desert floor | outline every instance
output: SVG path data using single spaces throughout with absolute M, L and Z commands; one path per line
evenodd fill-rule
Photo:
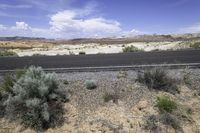
M 69 55 L 73 54 L 78 55 L 80 51 L 81 52 L 85 52 L 85 54 L 96 54 L 115 53 L 119 53 L 123 52 L 123 48 L 124 48 L 131 45 L 137 47 L 137 48 L 145 51 L 164 50 L 173 50 L 189 48 L 189 45 L 185 44 L 184 42 L 179 41 L 175 42 L 142 42 L 123 44 L 101 44 L 97 43 L 81 44 L 60 44 L 56 45 L 51 43 L 27 42 L 0 42 L 0 47 L 5 48 L 13 48 L 10 50 L 16 52 L 19 56 L 23 56 L 42 55 L 51 55 L 49 56 L 58 55 Z
M 200 131 L 200 69 L 177 69 L 175 70 L 167 70 L 169 75 L 177 82 L 180 93 L 173 94 L 161 91 L 150 89 L 136 81 L 138 71 L 104 72 L 93 72 L 71 73 L 58 73 L 57 76 L 61 87 L 64 87 L 68 92 L 70 101 L 65 104 L 66 113 L 65 114 L 65 123 L 61 126 L 54 129 L 50 129 L 44 132 L 51 133 L 115 133 L 137 133 L 149 132 L 151 131 L 145 128 L 145 123 L 148 117 L 152 115 L 159 116 L 160 114 L 159 109 L 155 106 L 157 97 L 163 94 L 168 95 L 174 99 L 178 105 L 177 110 L 172 114 L 180 123 L 180 128 L 175 129 L 170 125 L 166 125 L 159 121 L 156 122 L 158 127 L 155 131 L 160 132 L 176 133 L 174 132 L 196 133 Z M 0 119 L 0 132 L 4 133 L 21 131 L 25 133 L 34 133 L 35 131 L 28 129 L 23 130 L 19 124 L 4 119 Z M 97 82 L 97 88 L 92 90 L 86 89 L 84 82 L 91 79 Z M 105 101 L 105 96 L 109 95 L 116 96 L 116 100 Z M 186 76 L 190 84 L 186 84 L 184 80 Z M 64 81 L 68 81 L 70 84 L 64 84 Z M 187 113 L 189 109 L 191 113 Z M 1 75 L 0 82 L 2 79 Z

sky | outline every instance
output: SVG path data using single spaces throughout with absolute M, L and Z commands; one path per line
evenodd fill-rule
M 169 34 L 192 33 L 200 33 L 200 0 L 0 0 L 0 36 L 4 37 L 7 36 L 17 36 L 34 37 L 57 38 L 71 39 L 72 38 L 97 37 L 124 36 L 129 36 L 143 34 Z

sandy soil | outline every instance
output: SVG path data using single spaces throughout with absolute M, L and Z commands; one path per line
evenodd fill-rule
M 123 52 L 123 48 L 129 46 L 133 45 L 134 46 L 145 51 L 162 50 L 180 49 L 183 46 L 179 44 L 182 42 L 151 42 L 149 43 L 136 43 L 122 44 L 118 44 L 114 45 L 114 44 L 109 45 L 105 44 L 99 44 L 95 43 L 89 44 L 78 44 L 74 45 L 70 44 L 61 44 L 59 45 L 46 48 L 38 47 L 40 48 L 24 49 L 14 49 L 13 51 L 17 53 L 20 56 L 30 56 L 39 54 L 40 55 L 67 55 L 74 54 L 78 55 L 80 51 L 81 52 L 85 52 L 87 54 L 92 54 L 111 53 L 119 53 Z
M 70 97 L 70 101 L 65 104 L 66 114 L 65 113 L 66 120 L 63 126 L 54 129 L 50 129 L 44 132 L 51 133 L 124 133 L 145 133 L 150 131 L 145 129 L 144 126 L 148 116 L 153 115 L 159 115 L 159 110 L 155 105 L 156 97 L 162 94 L 170 95 L 178 104 L 178 108 L 175 113 L 180 121 L 181 130 L 176 130 L 170 126 L 166 126 L 159 122 L 157 123 L 160 128 L 156 131 L 162 133 L 173 133 L 177 132 L 196 133 L 200 131 L 200 95 L 200 69 L 181 69 L 179 70 L 169 70 L 168 74 L 177 80 L 180 93 L 173 95 L 172 94 L 160 91 L 151 90 L 135 81 L 137 75 L 137 71 L 119 72 L 100 72 L 66 73 L 57 74 L 61 86 L 68 90 Z M 0 132 L 4 133 L 11 132 L 19 132 L 21 129 L 20 124 L 12 123 L 4 119 L 0 119 Z M 87 90 L 84 84 L 85 80 L 89 80 L 91 79 L 97 81 L 97 88 L 93 90 Z M 105 94 L 115 94 L 119 97 L 117 101 L 113 101 L 105 102 L 104 99 Z M 186 84 L 182 81 L 185 74 L 192 83 L 191 85 Z M 35 133 L 32 129 L 23 130 L 24 133 Z M 67 85 L 62 84 L 66 79 L 70 83 Z M 186 113 L 188 109 L 192 110 L 191 114 Z

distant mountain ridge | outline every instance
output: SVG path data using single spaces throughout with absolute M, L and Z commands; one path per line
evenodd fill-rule
M 58 40 L 57 42 L 63 43 L 78 44 L 94 43 L 111 44 L 121 44 L 125 43 L 140 42 L 166 42 L 183 41 L 196 40 L 200 40 L 200 34 L 180 34 L 174 35 L 176 34 L 168 35 L 158 35 L 154 34 L 156 35 L 139 35 L 131 37 L 121 36 L 123 37 L 103 38 L 79 38 L 68 40 Z
M 49 40 L 49 39 L 37 37 L 26 37 L 16 36 L 14 37 L 0 37 L 0 41 L 12 41 L 25 40 Z
M 191 34 L 182 34 L 156 35 L 157 34 L 151 35 L 145 35 L 129 36 L 114 37 L 100 38 L 84 38 L 66 39 L 49 39 L 38 37 L 22 37 L 18 36 L 12 37 L 0 37 L 0 41 L 48 41 L 58 43 L 68 43 L 72 44 L 89 43 L 95 43 L 114 44 L 126 43 L 137 42 L 160 42 L 169 41 L 167 42 L 179 41 L 198 40 L 200 40 L 200 33 L 195 33 Z

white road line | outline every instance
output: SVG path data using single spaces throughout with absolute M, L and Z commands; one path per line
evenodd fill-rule
M 138 65 L 122 66 L 113 66 L 97 67 L 79 67 L 63 68 L 42 68 L 46 71 L 50 71 L 63 72 L 81 72 L 98 71 L 109 71 L 126 70 L 143 69 L 153 68 L 157 67 L 172 68 L 172 69 L 179 68 L 189 67 L 190 68 L 200 68 L 200 63 L 186 63 L 184 64 L 160 64 L 144 65 Z M 0 73 L 13 72 L 16 70 L 0 70 Z

